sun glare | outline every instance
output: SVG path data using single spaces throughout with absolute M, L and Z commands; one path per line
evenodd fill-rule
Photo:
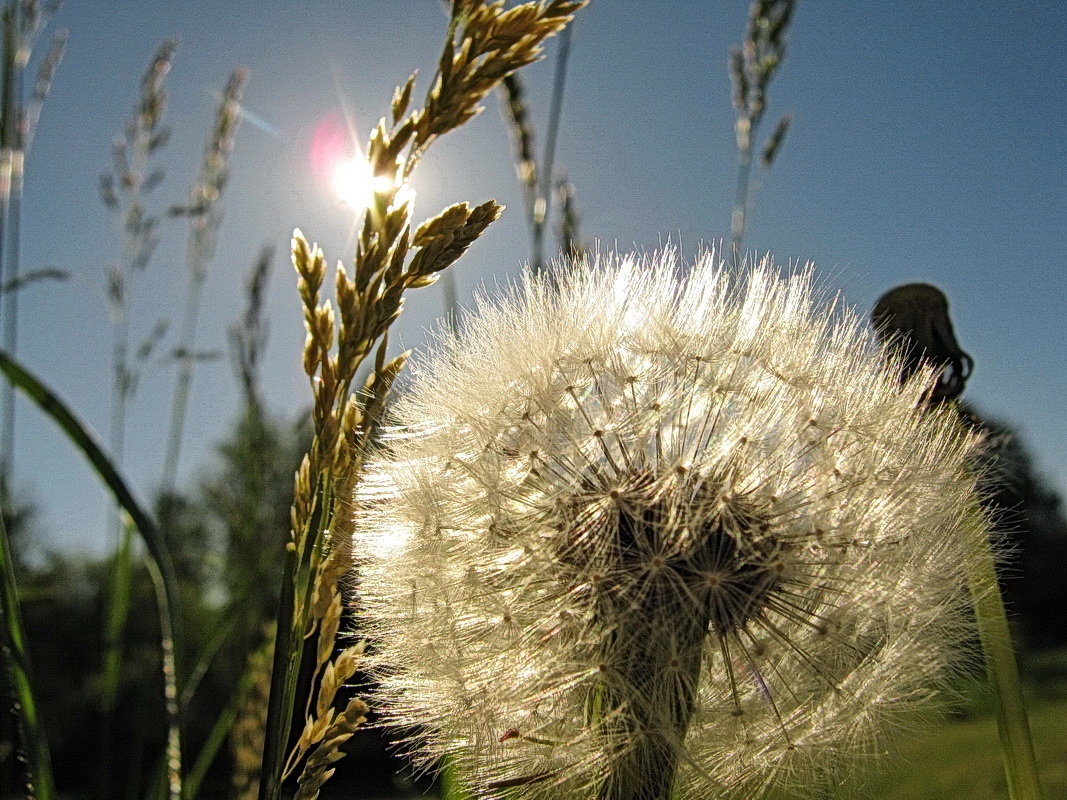
M 388 176 L 374 176 L 369 161 L 358 155 L 340 162 L 334 167 L 331 178 L 334 189 L 340 199 L 347 205 L 355 209 L 363 209 L 370 205 L 374 192 L 388 189 L 392 184 Z

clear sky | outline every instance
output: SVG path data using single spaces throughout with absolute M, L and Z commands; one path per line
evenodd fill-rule
M 1053 486 L 1067 492 L 1066 370 L 1067 230 L 1067 2 L 1032 0 L 801 0 L 789 37 L 789 53 L 771 89 L 767 128 L 782 111 L 795 119 L 777 163 L 760 181 L 746 245 L 785 262 L 814 260 L 825 284 L 866 313 L 880 294 L 900 282 L 934 282 L 948 294 L 959 340 L 977 363 L 967 395 L 982 411 L 1017 424 Z M 52 24 L 70 30 L 69 44 L 30 155 L 23 215 L 22 269 L 53 266 L 70 271 L 70 282 L 29 287 L 21 297 L 20 356 L 102 434 L 107 430 L 111 335 L 103 279 L 120 243 L 117 223 L 98 198 L 99 175 L 109 167 L 111 142 L 129 117 L 146 64 L 163 38 L 181 39 L 168 82 L 171 139 L 161 158 L 168 177 L 154 195 L 160 209 L 183 200 L 196 173 L 218 95 L 233 66 L 251 71 L 243 103 L 265 126 L 243 123 L 237 135 L 217 256 L 209 271 L 199 344 L 224 349 L 226 328 L 242 313 L 244 279 L 263 243 L 278 248 L 267 304 L 271 334 L 263 375 L 271 410 L 293 419 L 310 397 L 299 365 L 303 334 L 287 247 L 294 226 L 322 244 L 331 260 L 351 258 L 352 215 L 312 171 L 308 152 L 315 126 L 347 105 L 353 112 L 362 136 L 387 109 L 393 86 L 419 67 L 425 91 L 446 26 L 438 0 L 240 0 L 197 2 L 68 0 Z M 575 27 L 557 164 L 566 167 L 576 187 L 583 237 L 625 250 L 674 242 L 686 258 L 727 233 L 737 167 L 726 53 L 743 33 L 748 5 L 744 0 L 594 0 Z M 521 196 L 496 100 L 481 117 L 436 145 L 416 176 L 417 216 L 431 215 L 450 202 L 498 198 L 509 210 L 454 268 L 462 304 L 481 286 L 516 275 L 528 255 Z M 106 494 L 75 451 L 35 409 L 19 405 L 15 481 L 41 504 L 49 545 L 101 553 L 108 544 Z M 180 479 L 188 485 L 210 467 L 213 448 L 235 420 L 237 389 L 227 360 L 197 368 Z M 161 367 L 147 374 L 131 409 L 126 468 L 143 496 L 158 484 L 174 373 Z M 177 321 L 185 284 L 185 223 L 166 221 L 160 249 L 131 298 L 135 339 L 163 317 Z M 417 346 L 443 307 L 439 286 L 410 296 L 396 345 Z M 525 70 L 535 124 L 544 131 L 554 46 L 548 60 Z

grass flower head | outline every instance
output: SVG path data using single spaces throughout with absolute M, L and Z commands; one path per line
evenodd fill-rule
M 816 302 L 809 271 L 781 278 L 767 262 L 736 278 L 708 253 L 681 279 L 670 252 L 648 257 L 611 257 L 564 271 L 556 286 L 532 277 L 498 304 L 485 303 L 463 332 L 445 339 L 395 407 L 397 423 L 361 488 L 355 547 L 362 607 L 371 629 L 384 718 L 411 731 L 412 749 L 425 763 L 447 756 L 475 796 L 616 800 L 753 796 L 772 784 L 809 791 L 880 747 L 885 735 L 918 708 L 928 707 L 970 633 L 964 575 L 987 525 L 977 506 L 968 461 L 976 445 L 945 410 L 918 409 L 929 374 L 899 386 L 869 333 L 847 312 L 834 312 Z

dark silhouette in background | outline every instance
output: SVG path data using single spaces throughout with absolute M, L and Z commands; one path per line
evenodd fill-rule
M 985 438 L 986 444 L 979 469 L 983 472 L 984 505 L 993 515 L 1010 549 L 999 569 L 1002 591 L 1023 643 L 1029 649 L 1040 649 L 1067 644 L 1067 584 L 1061 572 L 1067 563 L 1067 520 L 1064 516 L 1061 498 L 1036 473 L 1032 458 L 1017 433 L 1007 424 L 985 418 L 973 407 L 961 401 L 956 406 L 962 421 Z M 901 380 L 906 380 L 925 365 L 938 371 L 937 380 L 927 396 L 929 403 L 939 403 L 959 398 L 975 364 L 956 340 L 945 295 L 931 284 L 911 283 L 891 289 L 876 302 L 871 315 L 872 323 L 883 345 L 902 359 Z

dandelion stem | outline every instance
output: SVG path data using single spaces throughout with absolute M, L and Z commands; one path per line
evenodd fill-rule
M 678 759 L 694 708 L 695 688 L 699 681 L 703 646 L 710 617 L 694 618 L 685 609 L 667 604 L 649 614 L 638 611 L 632 619 L 620 623 L 620 631 L 627 631 L 615 643 L 609 670 L 620 672 L 622 691 L 617 693 L 607 688 L 601 701 L 605 709 L 617 716 L 604 728 L 607 736 L 626 740 L 625 748 L 612 765 L 609 777 L 597 792 L 597 800 L 668 800 L 672 797 Z M 674 647 L 664 648 L 664 630 L 673 630 Z M 650 718 L 657 722 L 668 721 L 666 725 L 650 725 Z M 674 672 L 675 680 L 665 681 L 664 676 Z M 635 707 L 634 696 L 643 701 Z
M 1038 779 L 1035 756 L 1009 627 L 997 579 L 992 551 L 987 540 L 983 540 L 981 557 L 973 560 L 969 583 L 986 664 L 988 678 L 996 700 L 999 733 L 1010 800 L 1039 800 L 1042 796 Z

